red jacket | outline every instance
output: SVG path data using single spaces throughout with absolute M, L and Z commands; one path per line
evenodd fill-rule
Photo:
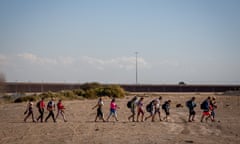
M 45 104 L 44 101 L 40 101 L 40 108 L 43 109 L 45 108 Z
M 62 103 L 60 102 L 58 102 L 57 106 L 59 110 L 60 108 L 60 110 L 64 109 L 64 107 Z

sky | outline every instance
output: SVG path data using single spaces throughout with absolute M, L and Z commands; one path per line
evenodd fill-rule
M 50 82 L 79 83 L 92 82 L 122 84 L 136 84 L 136 56 L 137 58 L 137 78 L 138 84 L 178 84 L 178 82 L 183 81 L 188 84 L 240 84 L 240 0 L 39 0 L 0 0 L 0 73 L 5 76 L 6 82 Z

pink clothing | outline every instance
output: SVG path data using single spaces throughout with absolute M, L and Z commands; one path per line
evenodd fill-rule
M 117 106 L 115 102 L 111 102 L 110 104 L 110 108 L 113 110 L 116 110 L 117 108 Z

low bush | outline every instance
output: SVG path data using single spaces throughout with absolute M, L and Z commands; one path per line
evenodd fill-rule
M 19 103 L 29 101 L 35 101 L 39 98 L 35 95 L 30 95 L 32 96 L 25 96 L 19 97 L 14 100 L 15 103 Z
M 79 98 L 78 97 L 73 91 L 69 90 L 65 91 L 60 91 L 62 92 L 55 94 L 58 96 L 56 97 L 61 97 L 62 99 L 66 99 L 71 100 Z
M 81 89 L 84 89 L 82 90 L 86 91 L 90 89 L 93 89 L 102 87 L 102 85 L 98 83 L 94 82 L 92 83 L 86 83 L 81 85 Z
M 46 99 L 56 97 L 56 94 L 50 91 L 42 93 L 39 95 L 38 96 L 39 99 L 43 98 Z
M 101 96 L 105 96 L 119 98 L 123 98 L 125 95 L 125 91 L 118 85 L 112 85 L 108 86 L 104 85 L 101 85 L 97 83 L 86 83 L 81 86 L 81 89 L 70 90 L 66 90 L 54 93 L 55 92 L 48 91 L 50 92 L 45 92 L 38 95 L 25 96 L 21 96 L 17 97 L 14 101 L 16 103 L 30 101 L 30 100 L 35 101 L 39 100 L 42 98 L 46 99 L 55 98 L 68 100 L 79 99 L 87 98 L 88 99 L 93 99 L 97 98 Z
M 84 97 L 84 98 L 93 99 L 97 98 L 98 96 L 97 97 L 97 93 L 96 89 L 88 89 L 90 90 L 86 90 Z
M 104 87 L 95 89 L 96 93 L 98 97 L 101 96 L 106 96 L 118 98 L 123 98 L 125 96 L 125 92 L 120 86 L 116 85 L 112 85 L 110 86 Z
M 85 91 L 82 89 L 77 89 L 73 90 L 73 93 L 78 96 L 84 96 L 85 95 Z

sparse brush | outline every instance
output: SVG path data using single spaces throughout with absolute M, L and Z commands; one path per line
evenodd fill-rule
M 106 86 L 96 83 L 85 83 L 81 88 L 81 89 L 70 90 L 66 90 L 58 92 L 50 92 L 52 91 L 42 93 L 38 95 L 35 94 L 30 96 L 21 96 L 15 99 L 14 102 L 16 103 L 30 101 L 30 100 L 35 101 L 39 100 L 42 98 L 47 99 L 54 98 L 67 100 L 82 99 L 86 98 L 89 99 L 93 99 L 97 98 L 101 96 L 105 96 L 119 98 L 123 98 L 125 95 L 125 91 L 118 85 L 114 85 Z

